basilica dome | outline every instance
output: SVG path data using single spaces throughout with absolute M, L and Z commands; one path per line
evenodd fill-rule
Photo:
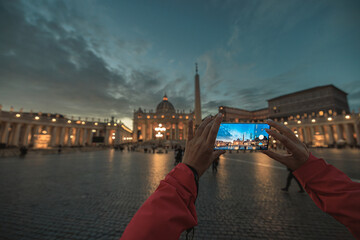
M 165 94 L 163 98 L 163 101 L 158 104 L 156 109 L 156 113 L 175 113 L 175 109 L 173 105 L 169 102 L 167 97 L 166 94 Z

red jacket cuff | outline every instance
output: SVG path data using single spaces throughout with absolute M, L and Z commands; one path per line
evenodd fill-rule
M 307 182 L 309 182 L 327 167 L 328 164 L 322 159 L 314 156 L 310 153 L 308 160 L 301 166 L 296 170 L 293 173 L 295 177 L 299 180 L 301 184 L 305 187 Z
M 174 185 L 180 184 L 183 188 L 177 188 L 178 190 L 181 189 L 185 189 L 188 195 L 190 193 L 194 198 L 195 200 L 197 196 L 197 188 L 194 176 L 194 174 L 190 168 L 184 164 L 180 163 L 166 176 L 165 181 L 170 183 Z M 173 178 L 177 180 L 175 182 L 171 179 Z

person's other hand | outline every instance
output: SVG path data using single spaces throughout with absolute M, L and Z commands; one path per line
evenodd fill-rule
M 271 120 L 268 120 L 267 123 L 278 131 L 267 129 L 266 130 L 269 134 L 277 140 L 281 142 L 288 150 L 288 154 L 280 154 L 273 152 L 269 150 L 265 150 L 262 152 L 277 161 L 283 164 L 289 168 L 293 170 L 297 169 L 306 162 L 310 154 L 308 149 L 305 144 L 300 141 L 291 130 L 284 125 L 280 123 L 275 122 Z
M 184 155 L 183 163 L 188 165 L 196 169 L 200 177 L 204 173 L 215 159 L 226 151 L 214 151 L 214 147 L 216 138 L 222 119 L 222 114 L 219 114 L 214 117 L 206 117 L 193 135 L 193 122 L 189 120 L 188 135 L 188 139 L 186 143 L 186 147 Z

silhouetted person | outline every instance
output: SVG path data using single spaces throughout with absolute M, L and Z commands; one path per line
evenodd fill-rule
M 282 191 L 286 191 L 287 192 L 291 184 L 292 179 L 294 178 L 296 181 L 300 189 L 299 192 L 304 192 L 304 191 L 300 183 L 297 179 L 298 178 L 294 177 L 293 172 L 294 171 L 289 168 L 288 169 L 289 173 L 287 179 L 286 187 L 281 189 Z
M 24 146 L 20 147 L 19 151 L 20 149 L 20 157 L 25 157 L 25 156 L 27 153 L 28 149 Z
M 215 159 L 212 163 L 212 170 L 213 172 L 217 172 L 217 168 L 219 163 L 219 157 Z
M 183 152 L 181 147 L 178 147 L 175 151 L 175 161 L 174 165 L 176 165 L 182 162 Z

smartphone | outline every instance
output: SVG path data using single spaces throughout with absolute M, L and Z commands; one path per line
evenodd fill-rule
M 221 123 L 216 139 L 214 150 L 267 150 L 269 143 L 269 134 L 264 129 L 270 129 L 269 125 L 265 123 Z

